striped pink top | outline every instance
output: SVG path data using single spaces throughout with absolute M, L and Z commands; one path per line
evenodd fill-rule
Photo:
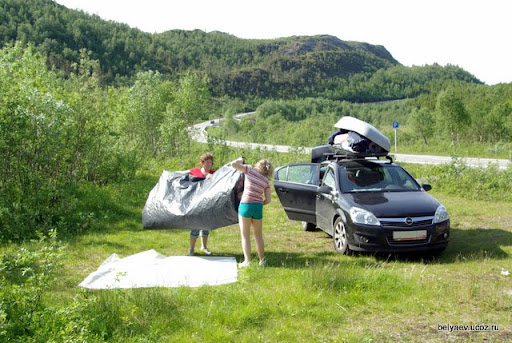
M 241 199 L 241 203 L 257 203 L 255 202 L 263 203 L 264 197 L 264 193 L 265 189 L 270 188 L 270 183 L 268 179 L 251 166 L 246 166 L 245 175 L 244 185 L 244 189 L 243 194 Z

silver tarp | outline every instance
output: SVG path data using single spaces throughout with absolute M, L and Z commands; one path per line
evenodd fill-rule
M 144 229 L 180 229 L 211 230 L 238 223 L 238 207 L 243 186 L 243 174 L 226 165 L 219 169 L 209 179 L 196 180 L 189 175 L 177 172 L 163 171 L 157 184 L 151 191 L 142 212 L 142 223 Z

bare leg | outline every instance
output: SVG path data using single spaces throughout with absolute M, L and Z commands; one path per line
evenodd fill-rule
M 252 218 L 246 218 L 239 215 L 239 223 L 241 235 L 241 239 L 242 247 L 244 255 L 245 262 L 250 262 L 251 258 L 251 250 L 250 233 L 250 229 Z
M 194 250 L 195 248 L 196 243 L 197 239 L 197 237 L 191 236 L 190 237 L 190 250 Z
M 264 257 L 264 247 L 263 232 L 263 228 L 262 230 L 263 223 L 262 219 L 253 219 L 252 221 L 253 233 L 255 239 L 256 247 L 258 255 L 260 261 L 262 261 Z
M 207 248 L 208 236 L 201 236 L 202 249 L 203 248 Z

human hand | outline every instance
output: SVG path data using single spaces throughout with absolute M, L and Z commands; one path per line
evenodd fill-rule
M 243 163 L 244 161 L 243 157 L 240 157 L 236 159 L 229 164 L 232 167 L 240 171 L 246 170 Z
M 234 164 L 243 164 L 244 160 L 242 156 L 237 158 L 228 164 L 230 165 L 231 167 Z

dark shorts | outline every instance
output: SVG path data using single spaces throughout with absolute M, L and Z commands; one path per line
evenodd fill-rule
M 259 219 L 263 219 L 263 204 L 261 203 L 240 203 L 238 212 L 240 216 L 247 218 Z
M 199 234 L 202 238 L 204 236 L 208 236 L 209 234 L 209 230 L 191 230 L 190 232 L 190 236 L 193 237 L 199 237 Z

